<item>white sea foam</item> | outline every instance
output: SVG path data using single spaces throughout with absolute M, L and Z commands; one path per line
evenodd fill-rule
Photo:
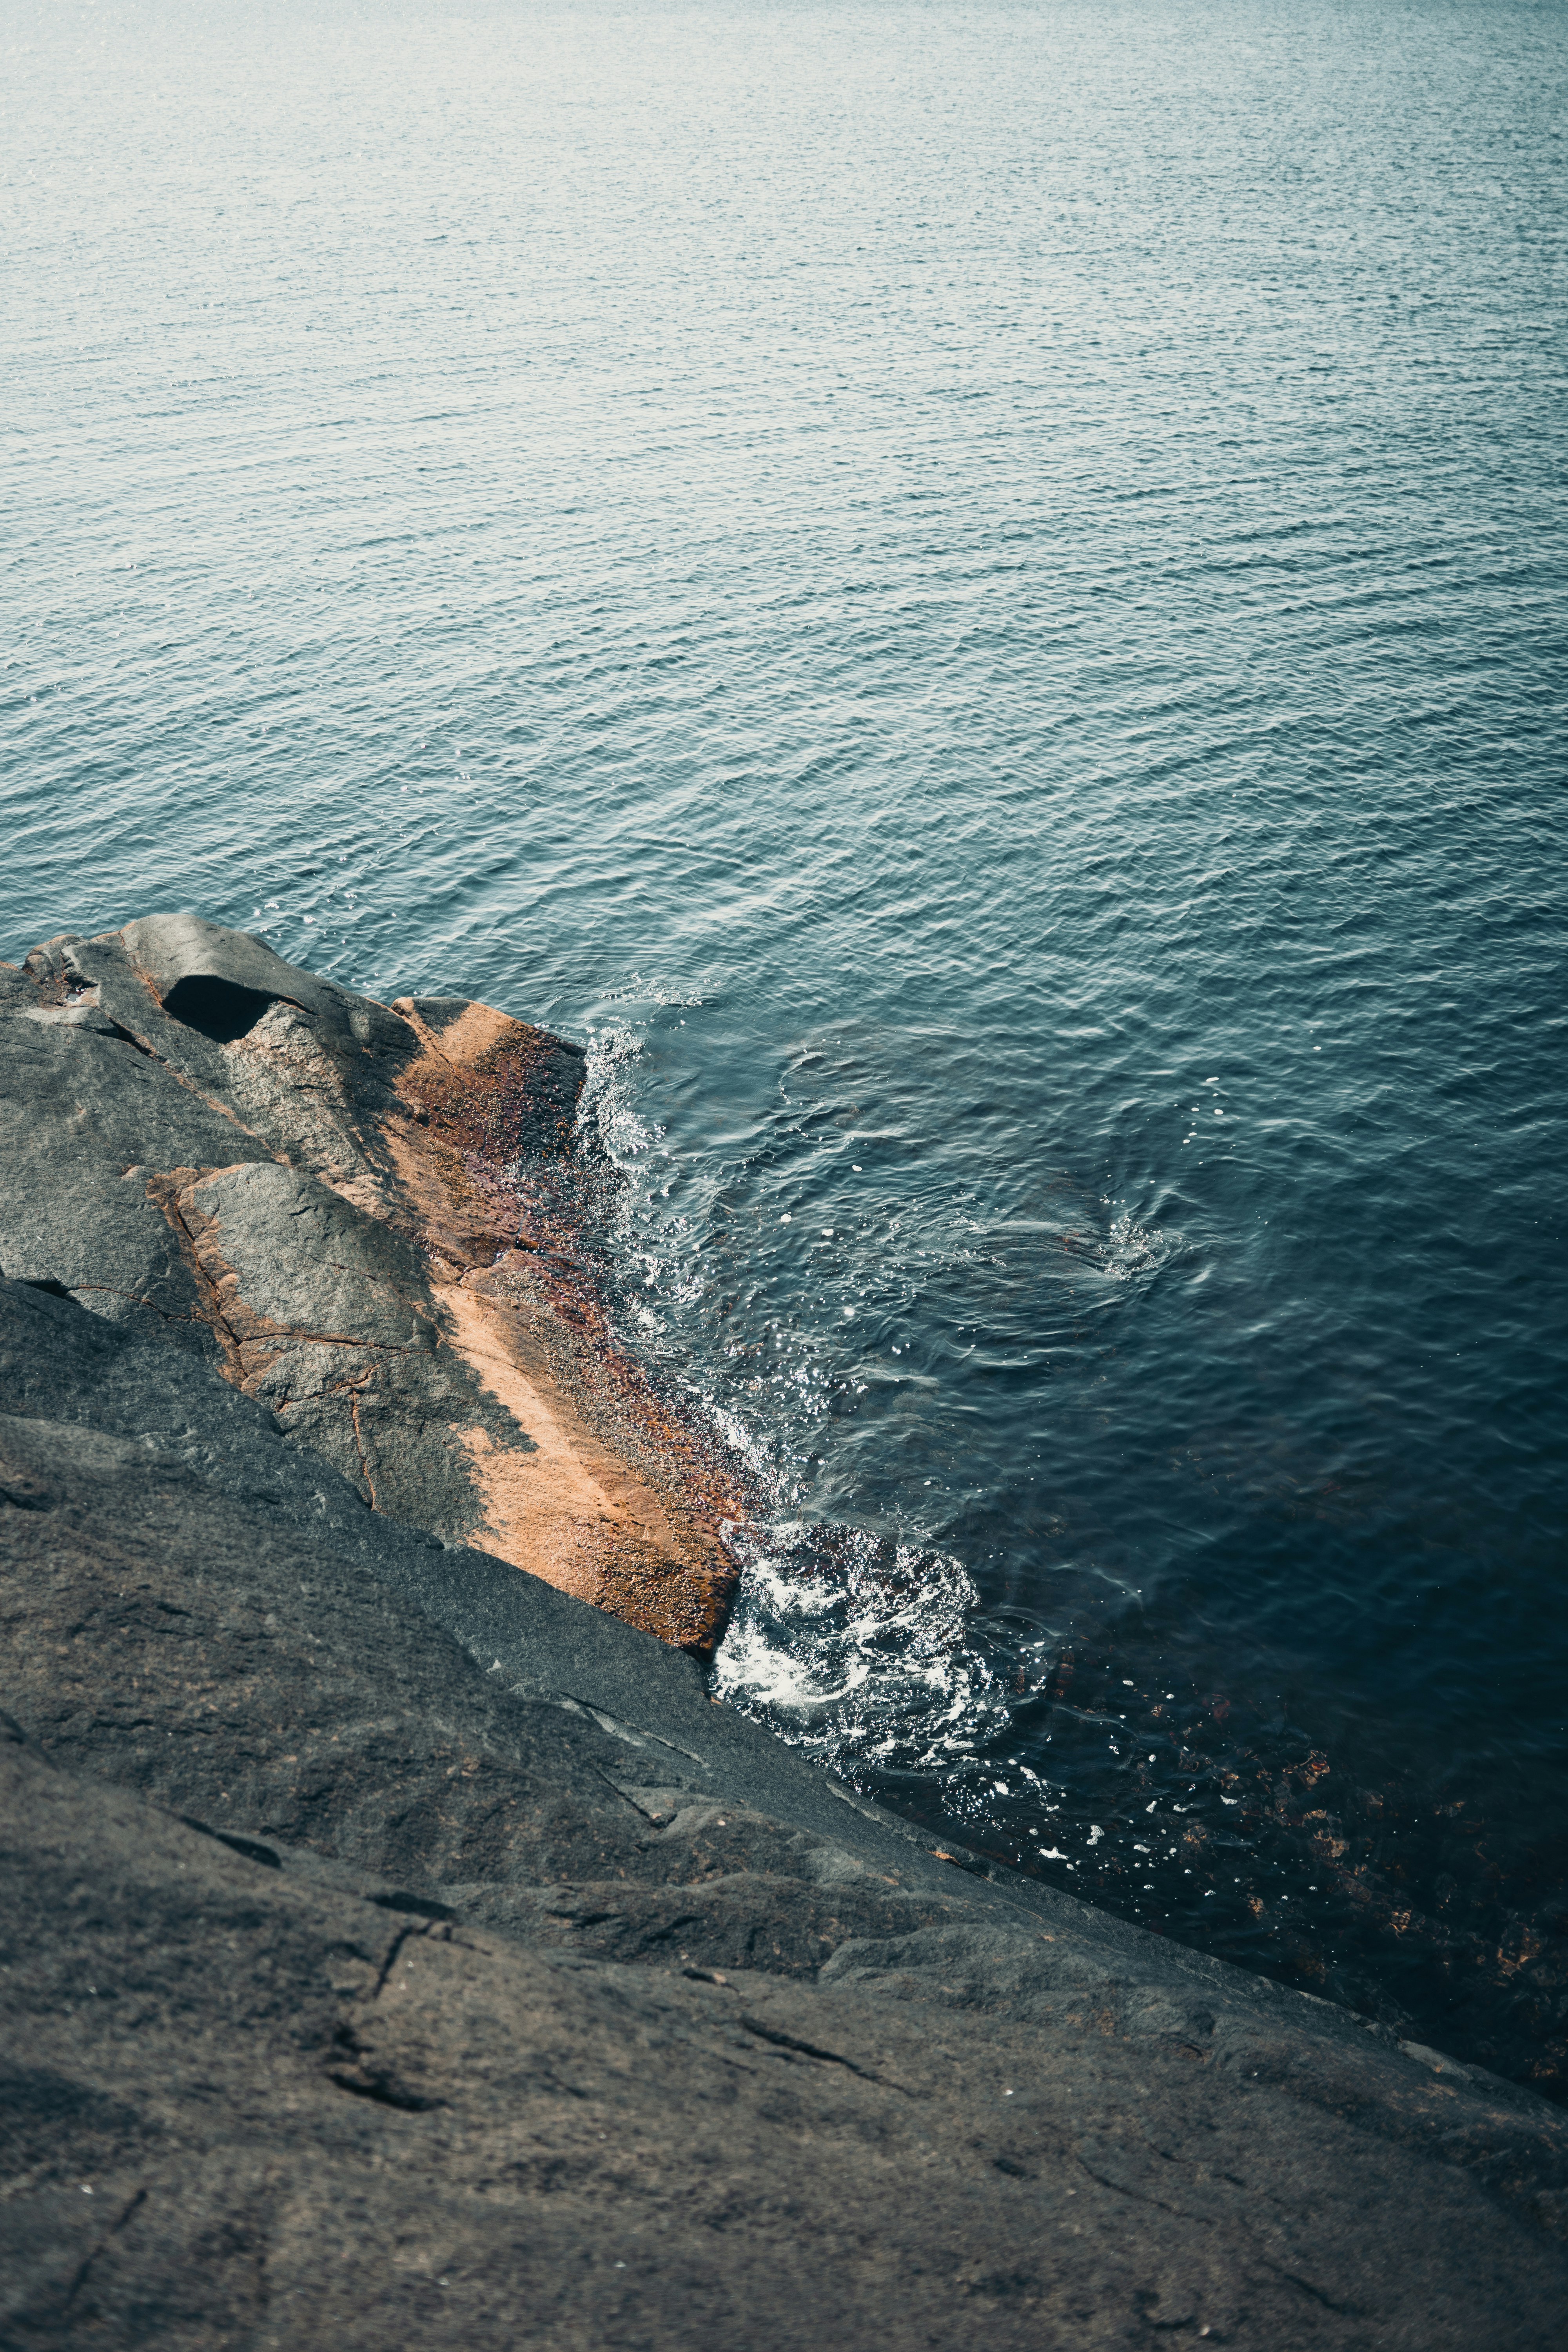
M 744 1538 L 745 1575 L 733 1622 L 716 1664 L 716 1687 L 732 1704 L 764 1714 L 787 1736 L 841 1763 L 860 1759 L 927 1770 L 951 1762 L 953 1741 L 976 1739 L 1005 1717 L 1005 1704 L 992 1669 L 971 1636 L 975 1586 L 956 1558 L 879 1538 L 868 1531 L 781 1520 Z

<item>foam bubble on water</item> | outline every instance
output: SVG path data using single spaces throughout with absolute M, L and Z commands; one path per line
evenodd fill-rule
M 660 1130 L 639 1113 L 629 1080 L 629 1069 L 642 1055 L 643 1040 L 638 1030 L 620 1024 L 592 1033 L 578 1116 L 579 1132 L 592 1129 L 613 1161 L 625 1171 L 630 1171 L 660 1139 Z
M 1181 1237 L 1161 1227 L 1144 1225 L 1128 1210 L 1113 1217 L 1099 1253 L 1101 1270 L 1114 1281 L 1130 1282 L 1154 1275 L 1181 1248 Z
M 842 1765 L 857 1759 L 920 1770 L 949 1762 L 954 1738 L 975 1739 L 1005 1717 L 1005 1698 L 971 1633 L 976 1589 L 959 1561 L 948 1554 L 879 1537 L 869 1530 L 781 1520 L 737 1538 L 746 1565 L 741 1597 L 715 1666 L 715 1688 L 730 1704 L 767 1718 L 783 1735 Z

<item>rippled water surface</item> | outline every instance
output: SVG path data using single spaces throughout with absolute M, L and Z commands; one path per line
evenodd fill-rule
M 364 989 L 446 984 L 552 1024 L 593 1048 L 586 1132 L 617 1160 L 618 1314 L 749 1459 L 764 1501 L 718 1685 L 931 1826 L 1146 1920 L 1560 2090 L 1568 2080 L 1563 1183 L 1564 13 L 1555 6 L 1332 5 L 351 8 L 14 8 L 3 35 L 5 949 L 189 904 Z

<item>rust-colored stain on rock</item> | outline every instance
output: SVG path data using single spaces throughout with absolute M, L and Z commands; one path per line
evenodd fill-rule
M 721 1633 L 737 1579 L 721 1531 L 745 1516 L 745 1504 L 718 1451 L 616 1341 L 558 1196 L 531 1218 L 514 1175 L 520 1162 L 568 1159 L 574 1148 L 582 1057 L 546 1033 L 475 1003 L 437 1033 L 411 998 L 394 1003 L 424 1046 L 398 1081 L 410 1115 L 383 1122 L 405 1198 L 418 1218 L 429 1255 L 431 1285 L 448 1341 L 535 1444 L 531 1454 L 498 1451 L 481 1431 L 469 1439 L 469 1455 L 486 1517 L 469 1540 L 670 1643 L 706 1654 Z

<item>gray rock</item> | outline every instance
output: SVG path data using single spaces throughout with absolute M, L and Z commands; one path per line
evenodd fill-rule
M 1181 2337 L 1259 2346 L 1547 2347 L 1558 2339 L 1559 2260 L 1468 2174 L 1361 2134 L 1265 2086 L 1214 2085 L 1192 2065 L 1091 2033 L 1067 2045 L 1003 2021 L 931 2016 L 754 1972 L 699 1975 L 565 1958 L 352 1885 L 292 1874 L 177 1822 L 126 1791 L 74 1778 L 13 1743 L 3 1762 L 8 1884 L 1 1899 L 13 2168 L 0 2218 L 0 2333 L 7 2346 L 327 2346 L 604 2347 L 1118 2346 Z

